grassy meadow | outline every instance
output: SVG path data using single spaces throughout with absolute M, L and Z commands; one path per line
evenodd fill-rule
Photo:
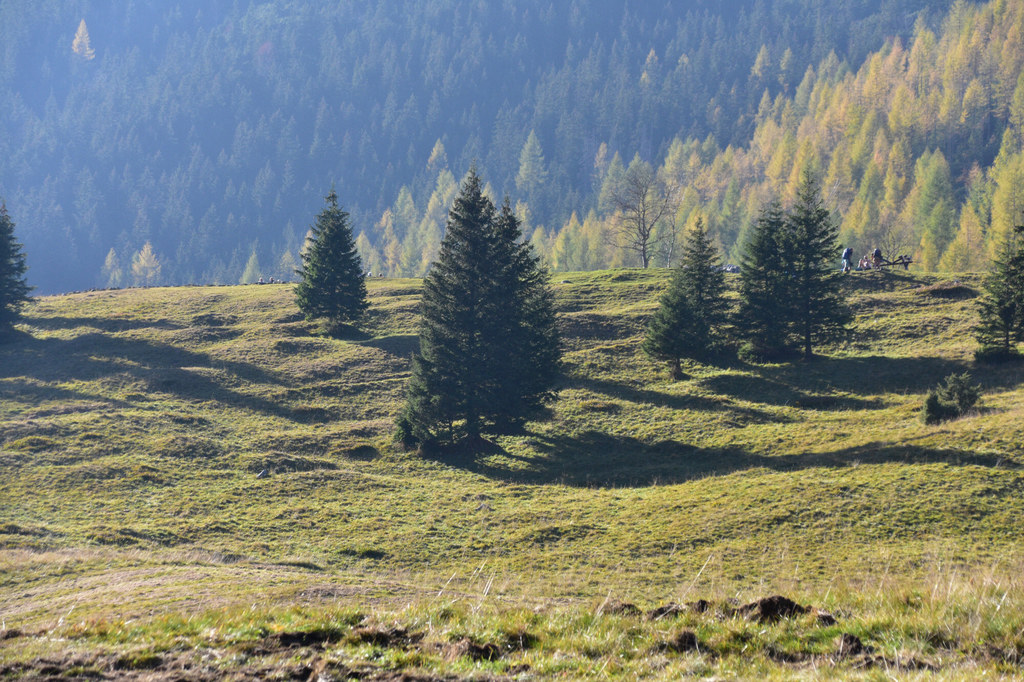
M 668 271 L 617 270 L 553 276 L 567 367 L 547 417 L 480 449 L 428 456 L 396 450 L 390 435 L 416 344 L 418 280 L 371 280 L 369 318 L 340 338 L 323 337 L 297 313 L 290 285 L 161 288 L 80 293 L 36 299 L 28 309 L 16 340 L 0 347 L 0 677 L 180 679 L 344 679 L 735 678 L 997 679 L 1024 676 L 1024 367 L 973 364 L 977 278 L 867 272 L 845 278 L 856 315 L 851 334 L 808 363 L 687 365 L 679 382 L 638 350 L 645 323 L 668 281 Z M 919 419 L 924 397 L 943 377 L 965 370 L 984 388 L 981 407 L 965 418 L 931 427 Z M 777 619 L 741 607 L 774 594 L 814 608 Z

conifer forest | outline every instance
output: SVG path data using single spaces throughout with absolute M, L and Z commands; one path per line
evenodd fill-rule
M 726 262 L 734 263 L 765 202 L 793 203 L 804 169 L 819 177 L 827 208 L 840 220 L 840 241 L 861 255 L 875 248 L 910 256 L 921 271 L 985 270 L 1024 201 L 1024 4 L 1016 0 L 840 0 L 627 1 L 601 0 L 486 2 L 331 3 L 179 0 L 167 3 L 3 0 L 0 4 L 0 193 L 17 225 L 37 293 L 136 285 L 240 282 L 293 277 L 304 241 L 327 188 L 334 184 L 367 269 L 390 276 L 423 276 L 436 257 L 447 213 L 462 178 L 475 162 L 495 204 L 508 194 L 523 231 L 546 266 L 555 272 L 678 264 L 684 230 L 700 219 Z M 630 247 L 629 190 L 639 185 L 660 211 L 643 254 Z

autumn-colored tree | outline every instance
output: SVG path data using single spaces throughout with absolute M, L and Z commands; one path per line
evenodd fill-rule
M 131 267 L 133 282 L 135 286 L 154 286 L 160 282 L 162 266 L 159 259 L 155 253 L 151 244 L 148 240 L 133 257 Z
M 85 20 L 82 19 L 76 32 L 72 45 L 72 52 L 82 60 L 87 61 L 95 59 L 95 53 L 90 44 L 90 39 Z

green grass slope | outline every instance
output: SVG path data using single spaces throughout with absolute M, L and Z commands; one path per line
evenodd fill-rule
M 0 348 L 0 657 L 0 676 L 39 673 L 38 663 L 58 651 L 85 671 L 143 668 L 207 646 L 233 651 L 243 677 L 280 664 L 278 649 L 252 647 L 285 630 L 318 628 L 321 668 L 370 676 L 399 668 L 471 676 L 649 677 L 704 674 L 833 676 L 888 666 L 910 671 L 1020 671 L 1024 602 L 1020 579 L 1024 498 L 1024 368 L 973 365 L 974 277 L 951 289 L 940 278 L 892 273 L 852 273 L 847 279 L 856 315 L 852 334 L 813 361 L 782 365 L 691 365 L 678 383 L 638 351 L 644 325 L 668 279 L 667 271 L 619 271 L 557 275 L 555 281 L 567 372 L 548 417 L 479 451 L 429 458 L 398 451 L 390 444 L 391 419 L 400 405 L 415 340 L 418 280 L 373 280 L 369 321 L 347 339 L 319 338 L 297 313 L 290 285 L 178 288 L 93 292 L 38 299 L 27 312 L 18 340 Z M 685 616 L 702 646 L 685 655 L 666 643 L 679 624 L 594 614 L 601 603 L 622 600 L 647 608 L 699 598 L 719 600 L 718 617 Z M 945 375 L 969 370 L 984 389 L 982 407 L 966 419 L 925 427 L 918 415 L 925 396 Z M 767 627 L 731 615 L 728 598 L 745 602 L 777 592 L 848 615 L 845 624 L 821 628 L 812 616 Z M 875 648 L 846 666 L 835 661 L 834 637 L 853 630 Z M 498 647 L 500 656 L 448 650 L 461 638 Z M 509 632 L 527 633 L 534 647 L 512 646 Z M 360 638 L 368 623 L 381 625 L 367 641 Z

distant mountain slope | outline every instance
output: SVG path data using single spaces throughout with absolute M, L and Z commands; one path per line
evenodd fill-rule
M 680 200 L 675 225 L 686 225 L 702 215 L 711 225 L 724 251 L 738 259 L 745 233 L 768 198 L 792 199 L 802 171 L 808 167 L 821 178 L 828 203 L 842 223 L 842 241 L 862 254 L 879 245 L 891 256 L 906 253 L 925 269 L 958 271 L 986 269 L 991 254 L 1011 226 L 1024 223 L 1024 3 L 998 1 L 976 6 L 957 1 L 936 31 L 919 21 L 909 41 L 894 38 L 859 65 L 844 63 L 831 56 L 807 71 L 792 95 L 763 93 L 750 142 L 723 147 L 711 140 L 674 140 L 657 171 Z M 555 267 L 571 270 L 619 263 L 624 255 L 606 247 L 616 217 L 604 211 L 565 225 L 557 234 L 537 241 Z M 611 167 L 603 180 L 606 186 L 617 181 Z
M 415 214 L 415 238 L 397 213 L 392 228 L 406 253 L 406 272 L 420 269 L 437 228 L 431 195 L 442 210 L 446 187 L 476 160 L 497 193 L 510 193 L 529 206 L 532 223 L 551 229 L 595 207 L 595 155 L 661 159 L 673 139 L 714 137 L 719 145 L 745 145 L 758 122 L 758 105 L 766 90 L 770 97 L 795 93 L 806 69 L 835 52 L 838 59 L 856 65 L 894 36 L 908 38 L 920 11 L 935 25 L 950 3 L 938 0 L 822 2 L 818 0 L 651 2 L 596 0 L 466 3 L 450 0 L 385 3 L 236 2 L 230 5 L 183 0 L 173 3 L 3 0 L 0 4 L 0 94 L 5 106 L 0 122 L 0 188 L 27 246 L 32 282 L 45 291 L 132 282 L 131 260 L 149 241 L 162 264 L 161 281 L 237 281 L 253 255 L 266 275 L 289 274 L 307 225 L 332 181 L 370 243 L 383 247 L 388 240 L 370 228 L 407 188 L 404 218 Z M 72 47 L 83 18 L 91 53 Z

